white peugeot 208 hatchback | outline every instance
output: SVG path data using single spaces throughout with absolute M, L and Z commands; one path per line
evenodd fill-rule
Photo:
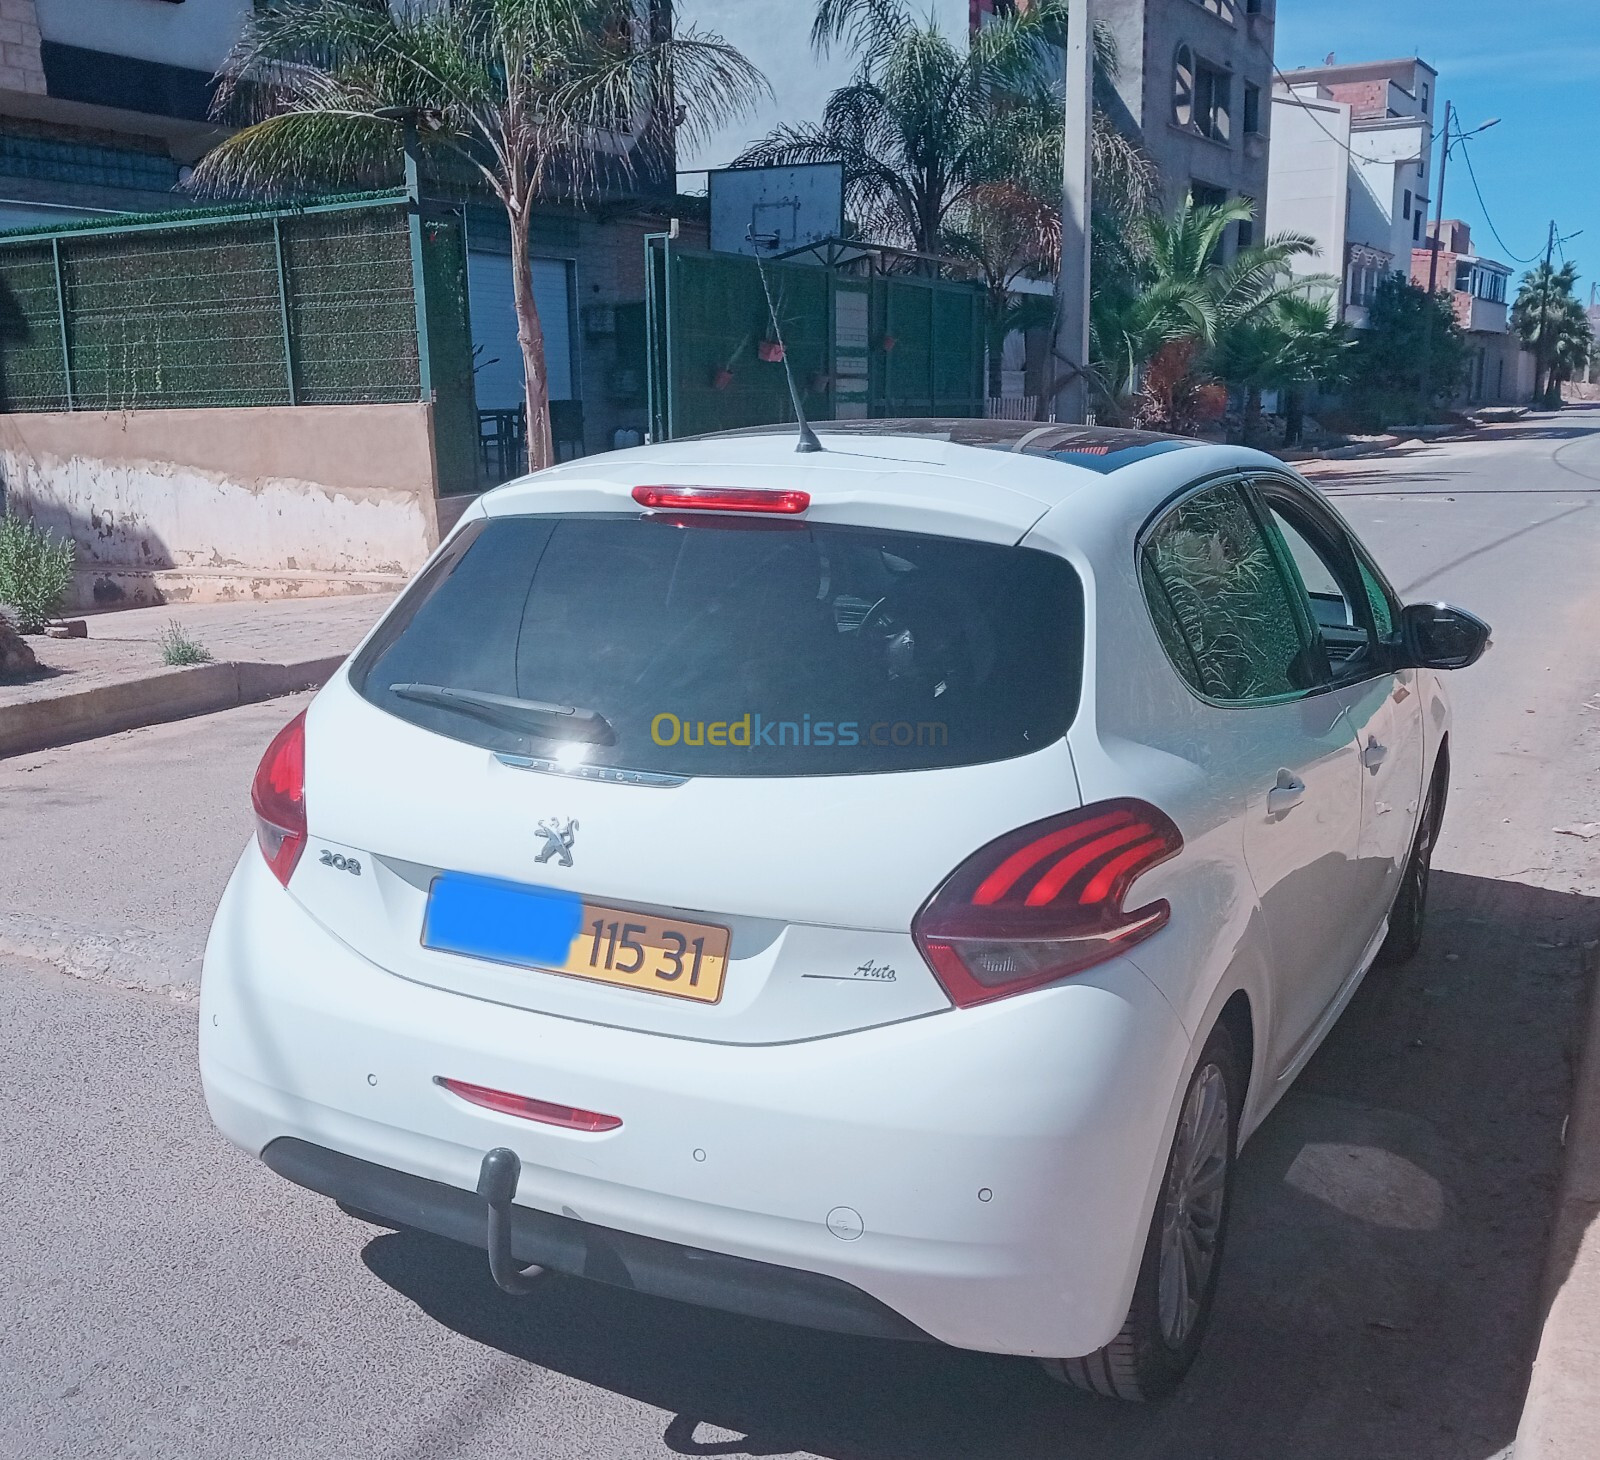
M 1216 1287 L 1237 1150 L 1305 1064 L 1373 962 L 1417 947 L 1448 776 L 1451 719 L 1436 671 L 1470 665 L 1488 644 L 1488 627 L 1458 609 L 1400 605 L 1373 558 L 1315 490 L 1265 454 L 1127 432 L 976 420 L 825 424 L 822 452 L 798 454 L 789 430 L 755 431 L 584 458 L 482 496 L 347 664 L 267 749 L 252 790 L 259 835 L 233 873 L 206 948 L 199 1055 L 210 1112 L 223 1133 L 284 1176 L 376 1220 L 479 1245 L 502 1287 L 526 1291 L 542 1267 L 745 1315 L 1045 1359 L 1055 1374 L 1109 1395 L 1148 1399 L 1172 1387 L 1195 1356 Z

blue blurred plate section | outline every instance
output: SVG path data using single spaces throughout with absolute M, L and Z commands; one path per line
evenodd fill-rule
M 421 941 L 428 948 L 510 964 L 562 968 L 582 922 L 582 900 L 574 894 L 454 873 L 443 873 L 432 881 Z

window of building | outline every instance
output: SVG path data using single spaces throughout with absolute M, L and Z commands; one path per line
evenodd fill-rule
M 1473 292 L 1474 270 L 1470 262 L 1464 261 L 1458 261 L 1456 267 L 1455 282 L 1454 287 L 1457 292 Z
M 1346 301 L 1351 307 L 1368 308 L 1374 302 L 1378 286 L 1384 271 L 1369 264 L 1355 263 L 1349 267 Z
M 1196 66 L 1195 89 L 1195 127 L 1201 134 L 1213 140 L 1225 143 L 1231 141 L 1231 74 L 1204 61 L 1198 61 Z
M 1403 203 L 1403 217 L 1409 222 L 1412 218 L 1412 211 L 1413 195 L 1410 189 L 1404 190 Z
M 1195 0 L 1202 8 L 1231 24 L 1236 23 L 1236 9 L 1235 0 Z
M 1424 215 L 1423 210 L 1417 209 L 1413 218 L 1413 242 L 1420 242 L 1422 238 Z
M 1197 57 L 1187 44 L 1177 47 L 1174 69 L 1174 104 L 1173 119 L 1178 126 L 1192 129 L 1213 140 L 1229 142 L 1232 135 L 1232 74 L 1225 69 Z
M 1246 135 L 1260 135 L 1262 131 L 1261 122 L 1261 92 L 1258 86 L 1248 82 L 1244 84 L 1242 116 L 1243 128 Z
M 1181 45 L 1176 52 L 1174 79 L 1174 120 L 1179 127 L 1189 127 L 1194 124 L 1195 110 L 1195 65 L 1193 53 L 1187 45 Z
M 1424 82 L 1421 87 L 1420 92 L 1420 97 L 1422 109 L 1424 114 L 1428 113 L 1430 106 L 1430 88 L 1428 83 Z

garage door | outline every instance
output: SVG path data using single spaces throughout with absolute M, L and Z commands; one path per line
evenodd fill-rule
M 525 385 L 513 303 L 510 256 L 472 251 L 468 255 L 468 277 L 478 410 L 513 410 L 524 403 Z M 535 258 L 532 262 L 534 296 L 544 334 L 551 400 L 573 400 L 573 368 L 570 317 L 570 262 Z

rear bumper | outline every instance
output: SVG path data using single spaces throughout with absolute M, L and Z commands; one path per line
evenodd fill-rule
M 223 1134 L 297 1181 L 397 1221 L 482 1245 L 483 1205 L 474 1190 L 485 1151 L 507 1145 L 522 1161 L 513 1249 L 521 1260 L 596 1277 L 616 1258 L 628 1285 L 665 1296 L 857 1333 L 865 1322 L 971 1349 L 1062 1357 L 1088 1353 L 1110 1339 L 1125 1317 L 1191 1048 L 1166 1002 L 1132 964 L 1115 962 L 1053 988 L 990 1005 L 795 1044 L 739 1047 L 642 1034 L 507 1007 L 395 978 L 335 939 L 274 881 L 252 848 L 241 860 L 218 912 L 207 951 L 201 1003 L 200 1064 L 209 1109 Z M 622 1128 L 597 1135 L 538 1125 L 467 1104 L 433 1082 L 441 1075 L 621 1117 Z M 729 1262 L 690 1281 L 684 1275 L 701 1253 Z M 345 1193 L 352 1172 L 379 1194 Z
M 520 1206 L 512 1214 L 512 1253 L 520 1262 L 664 1298 L 776 1321 L 859 1336 L 930 1341 L 930 1336 L 868 1295 L 835 1278 L 662 1241 Z M 261 1154 L 266 1164 L 285 1179 L 384 1220 L 482 1248 L 485 1244 L 485 1207 L 476 1193 L 384 1167 L 291 1137 L 273 1140 Z

